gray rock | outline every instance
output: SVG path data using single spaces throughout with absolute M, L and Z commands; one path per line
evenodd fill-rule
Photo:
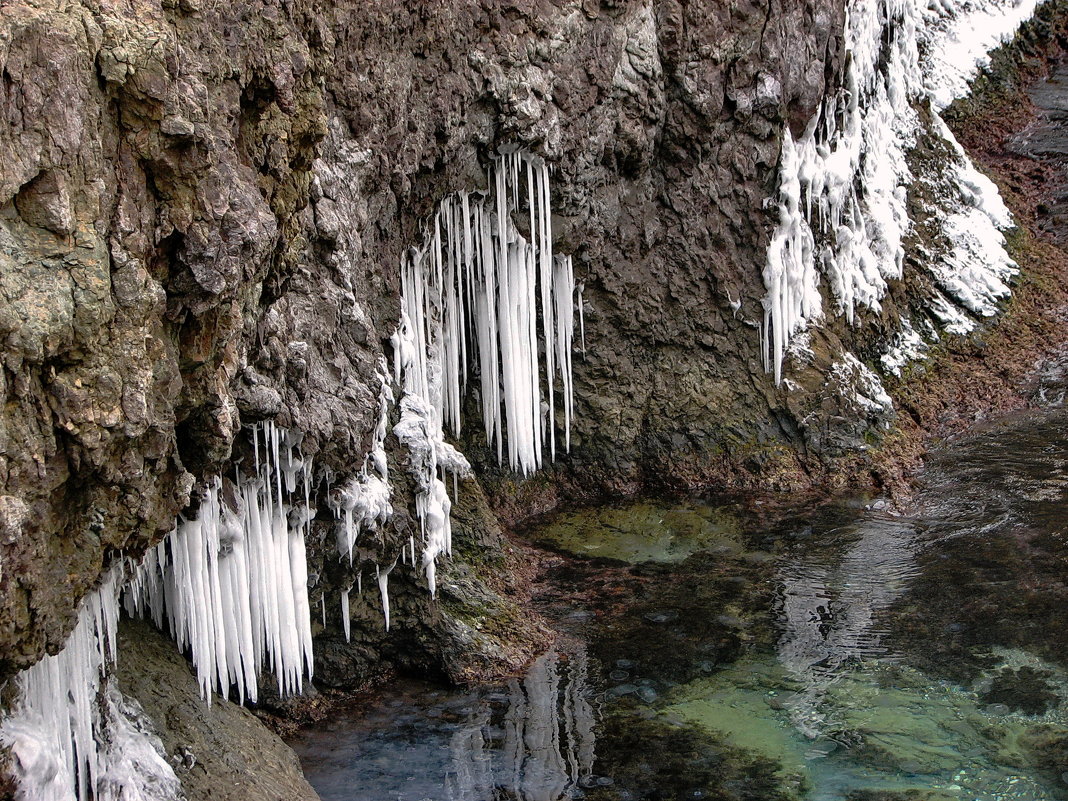
M 123 693 L 137 700 L 154 724 L 189 801 L 242 801 L 253 798 L 275 801 L 317 801 L 318 796 L 304 778 L 298 759 L 291 749 L 248 710 L 215 695 L 210 708 L 200 695 L 198 683 L 190 673 L 189 666 L 174 644 L 145 623 L 124 621 L 120 626 L 119 645 L 118 682 Z

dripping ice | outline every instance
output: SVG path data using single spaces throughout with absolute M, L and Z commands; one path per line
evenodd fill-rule
M 312 677 L 313 664 L 305 544 L 305 533 L 314 512 L 310 504 L 310 466 L 295 451 L 298 443 L 291 433 L 269 422 L 253 428 L 255 463 L 253 476 L 238 473 L 233 485 L 216 480 L 207 486 L 196 518 L 180 520 L 173 532 L 149 552 L 127 589 L 124 602 L 130 615 L 149 616 L 161 630 L 166 626 L 181 649 L 190 651 L 202 693 L 210 704 L 212 689 L 227 697 L 231 686 L 236 687 L 239 702 L 257 700 L 259 671 L 267 666 L 276 677 L 278 693 L 285 695 L 301 692 L 304 676 Z
M 401 264 L 401 322 L 393 338 L 395 382 L 403 391 L 395 434 L 411 455 L 411 471 L 419 490 L 416 501 L 424 547 L 421 561 L 432 595 L 436 589 L 436 558 L 451 551 L 451 505 L 445 478 L 470 475 L 468 460 L 444 440 L 446 425 L 456 437 L 461 433 L 463 404 L 470 374 L 477 373 L 483 427 L 489 447 L 512 469 L 528 475 L 556 456 L 558 448 L 568 452 L 573 411 L 572 353 L 575 283 L 571 258 L 553 253 L 548 167 L 543 160 L 522 150 L 498 157 L 489 172 L 488 194 L 462 192 L 445 198 L 434 217 L 422 247 L 409 249 Z M 380 588 L 388 626 L 388 571 L 379 571 Z M 521 214 L 528 225 L 529 241 L 520 232 L 514 219 Z
M 410 249 L 402 264 L 402 323 L 393 341 L 399 370 L 395 378 L 408 394 L 421 397 L 441 424 L 457 436 L 461 433 L 461 410 L 470 368 L 478 372 L 483 425 L 488 443 L 511 468 L 527 475 L 555 457 L 558 447 L 569 451 L 573 411 L 572 358 L 575 282 L 570 257 L 553 254 L 548 167 L 540 157 L 521 151 L 499 157 L 489 172 L 489 194 L 463 192 L 445 198 L 433 219 L 423 247 Z M 529 227 L 530 242 L 521 234 L 514 219 L 521 214 Z M 563 417 L 558 434 L 557 414 Z
M 394 399 L 387 367 L 385 360 L 381 358 L 377 375 L 380 383 L 378 416 L 371 449 L 366 458 L 362 470 L 341 490 L 336 510 L 343 519 L 343 525 L 338 528 L 338 549 L 342 557 L 347 556 L 350 566 L 353 561 L 353 550 L 359 534 L 365 529 L 377 529 L 393 516 L 393 508 L 391 504 L 392 489 L 389 480 L 387 459 L 384 442 L 387 434 L 390 408 Z
M 824 312 L 818 284 L 825 279 L 839 314 L 853 324 L 858 306 L 878 311 L 889 280 L 902 278 L 905 237 L 911 229 L 905 194 L 914 178 L 905 159 L 922 125 L 917 106 L 932 97 L 937 110 L 967 90 L 967 81 L 984 62 L 986 50 L 1009 37 L 1034 8 L 1033 0 L 939 0 L 928 7 L 913 0 L 853 0 L 848 4 L 844 38 L 849 53 L 842 91 L 827 97 L 801 137 L 795 140 L 786 130 L 780 160 L 780 185 L 776 200 L 779 221 L 771 237 L 763 276 L 766 290 L 761 345 L 765 368 L 780 384 L 784 352 L 793 335 L 819 319 Z M 974 314 L 989 315 L 1008 290 L 1005 281 L 1016 267 L 1005 253 L 1002 230 L 1012 223 L 992 183 L 974 169 L 935 110 L 933 134 L 947 141 L 956 158 L 946 171 L 951 188 L 942 202 L 943 229 L 954 247 L 930 268 L 940 292 L 932 301 L 932 311 L 959 330 L 968 329 L 967 316 L 945 309 L 954 301 Z

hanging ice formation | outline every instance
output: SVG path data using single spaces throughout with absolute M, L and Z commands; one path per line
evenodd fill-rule
M 392 493 L 384 444 L 388 427 L 389 409 L 394 400 L 387 363 L 382 359 L 379 365 L 378 374 L 381 384 L 379 396 L 379 414 L 374 434 L 372 447 L 365 460 L 362 470 L 341 490 L 336 512 L 343 517 L 344 525 L 339 527 L 337 531 L 339 553 L 343 557 L 347 555 L 351 566 L 353 559 L 353 549 L 359 535 L 364 528 L 377 528 L 392 517 L 393 509 L 390 501 Z
M 165 801 L 181 797 L 179 784 L 157 738 L 149 731 L 136 704 L 124 698 L 106 674 L 116 658 L 118 607 L 118 574 L 114 569 L 106 576 L 100 588 L 83 599 L 77 623 L 62 650 L 17 675 L 18 697 L 10 713 L 0 724 L 0 743 L 12 750 L 18 782 L 18 801 Z
M 257 700 L 258 674 L 265 665 L 275 674 L 280 695 L 300 693 L 304 675 L 312 676 L 313 663 L 304 533 L 314 513 L 310 505 L 310 466 L 293 452 L 298 443 L 290 433 L 270 422 L 253 428 L 255 474 L 236 476 L 234 509 L 223 498 L 223 484 L 217 480 L 208 487 L 195 519 L 181 519 L 174 530 L 148 554 L 127 590 L 124 603 L 130 615 L 149 615 L 160 629 L 166 624 L 181 650 L 190 649 L 203 696 L 210 702 L 212 688 L 227 698 L 231 686 L 236 686 L 239 700 Z
M 920 65 L 961 57 L 945 54 L 970 18 L 982 30 L 993 11 L 1016 6 L 1011 0 L 942 0 L 928 8 L 926 0 L 849 0 L 844 36 L 848 56 L 842 90 L 828 96 L 799 139 L 785 131 L 780 163 L 780 183 L 777 199 L 779 222 L 772 235 L 763 275 L 766 291 L 761 343 L 765 369 L 781 382 L 783 357 L 793 335 L 823 314 L 818 282 L 825 278 L 838 310 L 852 325 L 857 306 L 878 310 L 889 280 L 901 278 L 904 258 L 903 241 L 911 226 L 906 205 L 906 189 L 914 179 L 905 158 L 923 124 L 915 106 L 942 89 L 925 84 Z M 954 247 L 931 271 L 939 288 L 975 313 L 992 314 L 996 300 L 1009 292 L 1003 281 L 1016 268 L 1004 252 L 1002 230 L 1012 222 L 992 183 L 973 169 L 936 113 L 933 136 L 941 136 L 956 150 L 957 163 L 947 165 L 948 192 L 939 201 L 943 227 Z M 969 303 L 957 290 L 980 275 L 982 300 Z M 967 89 L 966 81 L 948 82 L 957 93 Z M 978 58 L 958 69 L 974 72 Z M 1025 16 L 1005 11 L 1018 24 Z M 1011 35 L 1015 25 L 1000 35 Z
M 471 469 L 462 454 L 445 442 L 443 428 L 447 424 L 455 436 L 461 433 L 461 409 L 470 373 L 478 371 L 482 418 L 488 443 L 512 469 L 529 474 L 554 457 L 558 448 L 556 394 L 559 387 L 563 422 L 560 446 L 569 451 L 573 411 L 572 350 L 575 281 L 570 256 L 553 255 L 548 169 L 543 160 L 529 153 L 517 152 L 499 157 L 489 171 L 489 194 L 462 192 L 445 198 L 434 217 L 422 248 L 411 248 L 401 264 L 401 324 L 393 337 L 396 383 L 403 388 L 400 420 L 393 431 L 411 453 L 411 471 L 421 490 L 416 502 L 424 540 L 422 562 L 432 594 L 435 590 L 435 559 L 451 550 L 450 502 L 444 480 L 446 472 L 464 475 Z M 522 214 L 528 224 L 530 240 L 520 234 L 514 216 Z M 383 604 L 389 603 L 383 583 Z
M 528 475 L 557 454 L 556 392 L 559 387 L 563 422 L 560 446 L 569 451 L 573 401 L 571 348 L 574 323 L 574 277 L 570 257 L 553 254 L 548 168 L 541 158 L 522 151 L 500 156 L 489 171 L 489 194 L 462 192 L 445 198 L 434 217 L 424 247 L 411 249 L 402 262 L 402 327 L 394 339 L 405 391 L 426 401 L 438 421 L 458 436 L 461 431 L 461 408 L 470 369 L 477 368 L 483 421 L 488 443 L 511 468 Z M 529 241 L 520 232 L 514 218 L 522 214 L 529 229 Z

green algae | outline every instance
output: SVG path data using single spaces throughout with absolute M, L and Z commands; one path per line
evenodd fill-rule
M 980 694 L 946 682 L 935 681 L 915 668 L 879 662 L 859 663 L 823 684 L 805 684 L 770 655 L 744 660 L 723 671 L 678 687 L 666 700 L 662 713 L 666 719 L 702 729 L 728 745 L 757 755 L 780 766 L 780 779 L 810 785 L 813 799 L 947 799 L 992 801 L 996 799 L 1057 800 L 1056 766 L 1068 750 L 1068 721 L 1063 704 L 1039 718 L 984 704 Z M 820 736 L 811 739 L 801 735 L 801 729 L 819 728 Z M 1046 781 L 1030 776 L 1036 769 Z
M 710 551 L 733 555 L 741 552 L 740 534 L 741 526 L 736 516 L 726 507 L 700 506 L 665 506 L 650 502 L 640 502 L 628 506 L 585 509 L 560 517 L 538 532 L 538 543 L 581 556 L 609 559 L 631 563 L 652 561 L 669 563 L 678 562 L 697 552 Z

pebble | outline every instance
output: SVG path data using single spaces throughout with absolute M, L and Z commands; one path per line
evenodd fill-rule
M 1011 710 L 1006 704 L 996 703 L 986 706 L 983 710 L 986 714 L 997 715 L 1005 715 L 1009 714 Z
M 644 619 L 650 622 L 660 624 L 670 622 L 677 618 L 678 614 L 672 611 L 662 611 L 658 612 L 651 612 L 644 615 Z

